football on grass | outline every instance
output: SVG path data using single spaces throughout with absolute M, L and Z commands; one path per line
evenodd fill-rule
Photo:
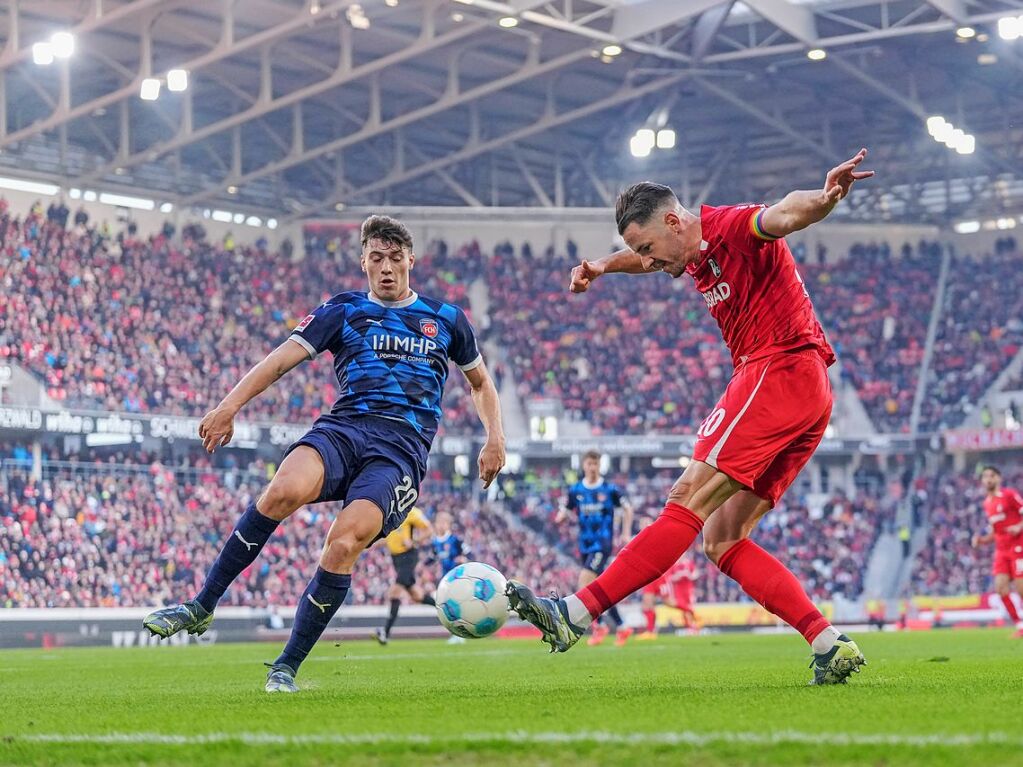
M 478 562 L 469 562 L 457 566 L 444 575 L 436 591 L 436 604 L 440 622 L 453 634 L 467 638 L 482 638 L 495 633 L 505 622 L 508 615 L 509 603 L 505 594 L 506 580 L 502 574 L 492 566 Z

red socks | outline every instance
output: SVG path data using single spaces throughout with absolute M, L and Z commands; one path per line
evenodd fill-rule
M 646 633 L 654 633 L 656 626 L 656 614 L 655 610 L 651 609 L 642 611 L 646 621 Z
M 576 594 L 594 618 L 635 591 L 652 582 L 666 571 L 692 544 L 702 529 L 703 521 L 689 510 L 679 505 L 669 502 L 656 520 L 644 529 L 624 547 L 604 573 Z
M 784 565 L 750 540 L 743 539 L 730 548 L 719 560 L 718 566 L 721 571 L 739 583 L 745 592 L 770 612 L 781 618 L 799 632 L 809 644 L 830 624 L 813 604 L 796 578 Z
M 1014 603 L 1012 600 L 1011 595 L 1003 595 L 1001 598 L 1010 618 L 1013 623 L 1019 623 L 1020 619 Z

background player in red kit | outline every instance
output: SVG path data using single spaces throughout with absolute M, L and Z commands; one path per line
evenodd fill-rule
M 991 526 L 991 533 L 974 537 L 973 545 L 978 546 L 996 543 L 992 570 L 995 588 L 1016 628 L 1015 637 L 1023 639 L 1023 624 L 1011 597 L 1013 587 L 1023 598 L 1023 507 L 1023 499 L 1016 490 L 1001 487 L 1002 479 L 1000 470 L 993 466 L 987 466 L 982 470 L 981 483 L 986 493 L 984 511 Z
M 775 205 L 703 206 L 698 214 L 686 210 L 669 187 L 648 182 L 637 183 L 620 194 L 616 204 L 617 226 L 628 247 L 595 262 L 586 261 L 572 270 L 571 291 L 582 292 L 601 275 L 614 272 L 640 274 L 663 271 L 676 278 L 688 273 L 702 294 L 733 357 L 734 373 L 722 397 L 699 429 L 692 462 L 673 487 L 661 515 L 626 546 L 607 570 L 589 585 L 564 599 L 537 598 L 525 585 L 509 581 L 508 597 L 520 616 L 538 627 L 553 651 L 567 651 L 595 617 L 637 589 L 660 577 L 703 532 L 705 554 L 759 603 L 799 631 L 814 650 L 812 685 L 842 683 L 866 661 L 854 642 L 831 626 L 809 599 L 792 572 L 748 538 L 760 518 L 772 508 L 817 448 L 830 418 L 833 399 L 826 369 L 835 359 L 783 237 L 824 219 L 857 181 L 874 175 L 857 169 L 867 154 L 865 149 L 827 173 L 822 190 L 791 192 Z
M 644 632 L 637 636 L 637 640 L 644 641 L 657 639 L 655 606 L 658 601 L 680 610 L 685 628 L 691 631 L 698 631 L 699 625 L 693 607 L 693 601 L 695 582 L 698 576 L 694 562 L 687 553 L 659 578 L 642 588 L 642 610 L 646 624 Z

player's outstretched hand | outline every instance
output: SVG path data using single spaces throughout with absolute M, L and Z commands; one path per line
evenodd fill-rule
M 591 282 L 603 274 L 603 267 L 597 262 L 592 262 L 584 260 L 581 264 L 572 269 L 571 276 L 570 291 L 574 293 L 581 293 L 589 289 Z
M 206 414 L 201 421 L 198 430 L 199 435 L 203 442 L 203 446 L 209 453 L 213 453 L 216 448 L 226 446 L 231 440 L 233 436 L 233 424 L 234 412 L 218 407 Z
M 487 441 L 481 450 L 478 459 L 479 478 L 484 482 L 484 488 L 488 488 L 504 466 L 506 458 L 504 444 L 494 443 Z
M 847 196 L 854 182 L 858 180 L 869 178 L 875 175 L 875 171 L 857 171 L 856 169 L 865 158 L 867 154 L 867 148 L 862 149 L 852 158 L 830 170 L 827 175 L 824 187 L 824 192 L 832 203 L 836 203 Z

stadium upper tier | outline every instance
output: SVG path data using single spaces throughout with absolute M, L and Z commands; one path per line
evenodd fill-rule
M 114 235 L 84 225 L 50 221 L 39 206 L 24 217 L 0 214 L 0 359 L 10 358 L 41 378 L 50 397 L 71 407 L 198 416 L 212 406 L 312 308 L 339 291 L 365 288 L 353 235 L 307 235 L 304 259 L 266 249 L 266 244 L 208 243 L 193 226 L 179 237 Z M 422 248 L 414 285 L 420 292 L 462 305 L 504 357 L 489 363 L 514 379 L 520 397 L 559 400 L 570 417 L 589 421 L 595 433 L 693 433 L 720 395 L 731 372 L 730 359 L 704 303 L 687 278 L 611 276 L 600 280 L 586 296 L 567 293 L 568 272 L 580 254 L 561 255 L 505 245 L 486 255 L 473 243 L 454 249 L 438 241 Z M 839 353 L 842 373 L 855 387 L 877 429 L 884 432 L 907 432 L 937 290 L 941 245 L 923 242 L 894 253 L 884 244 L 858 244 L 840 259 L 801 258 L 801 271 L 829 337 Z M 958 425 L 1016 352 L 1023 334 L 1023 278 L 1014 239 L 1004 238 L 993 256 L 955 258 L 945 291 L 921 418 L 922 431 Z M 248 406 L 246 419 L 303 423 L 330 407 L 337 392 L 328 358 L 300 367 Z M 461 374 L 449 378 L 442 434 L 481 432 Z M 473 282 L 486 297 L 488 317 L 468 299 Z

